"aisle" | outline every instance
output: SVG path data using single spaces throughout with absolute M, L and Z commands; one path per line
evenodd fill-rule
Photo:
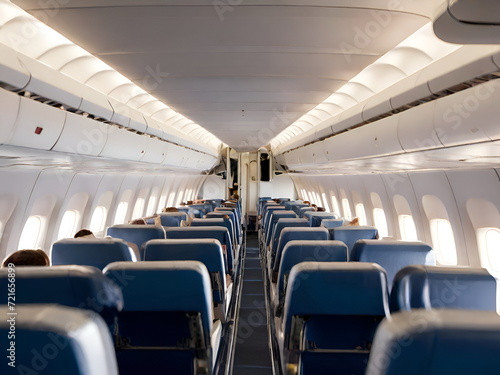
M 246 254 L 243 269 L 243 285 L 238 322 L 238 331 L 235 351 L 233 373 L 235 375 L 273 375 L 269 346 L 264 289 L 262 270 L 259 257 L 259 252 L 257 235 L 247 235 L 246 250 Z

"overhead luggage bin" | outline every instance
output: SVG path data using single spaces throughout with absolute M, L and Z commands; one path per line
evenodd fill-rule
M 7 143 L 10 139 L 11 134 L 14 130 L 14 126 L 18 115 L 20 104 L 21 97 L 15 93 L 13 93 L 7 90 L 0 89 L 0 144 Z
M 16 122 L 13 129 L 14 131 L 10 139 L 6 143 L 17 146 L 27 147 L 45 150 L 50 150 L 56 143 L 63 129 L 66 116 L 66 111 L 23 97 L 21 97 L 19 112 Z
M 85 86 L 81 83 L 70 77 L 38 61 L 19 53 L 19 58 L 29 71 L 32 76 L 28 84 L 24 89 L 34 95 L 46 98 L 44 101 L 54 101 L 63 105 L 67 108 L 71 108 L 76 109 L 80 108 L 82 101 L 82 91 Z
M 113 127 L 108 130 L 108 137 L 105 145 L 99 156 L 135 161 L 139 161 L 144 156 L 149 139 L 148 137 L 142 136 L 130 131 L 116 127 Z
M 86 117 L 69 112 L 67 112 L 63 130 L 52 150 L 62 152 L 67 152 L 75 154 L 93 156 L 98 156 L 102 151 L 106 143 L 108 137 L 109 125 L 91 119 Z
M 432 101 L 421 105 L 403 112 L 397 115 L 398 120 L 397 131 L 398 138 L 402 147 L 405 152 L 412 152 L 440 148 L 444 147 L 440 141 L 434 125 L 435 110 L 436 102 Z
M 29 71 L 21 62 L 18 57 L 18 54 L 12 49 L 1 43 L 0 44 L 0 54 L 2 57 L 2 61 L 0 65 L 0 82 L 7 85 L 9 89 L 18 90 L 22 90 L 29 83 L 31 75 Z

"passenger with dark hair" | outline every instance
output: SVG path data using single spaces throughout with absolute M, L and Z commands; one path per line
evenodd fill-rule
M 95 238 L 95 236 L 92 231 L 91 231 L 87 229 L 80 229 L 74 236 L 74 238 Z
M 11 254 L 5 258 L 2 264 L 2 267 L 5 268 L 10 264 L 17 266 L 50 266 L 50 261 L 48 256 L 44 251 L 39 249 L 35 250 L 29 249 L 24 250 L 19 250 Z

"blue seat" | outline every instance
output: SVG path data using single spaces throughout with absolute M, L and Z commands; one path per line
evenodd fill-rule
M 282 349 L 284 370 L 295 368 L 299 374 L 364 374 L 374 334 L 380 321 L 389 314 L 386 280 L 384 270 L 376 264 L 343 262 L 304 262 L 296 265 L 291 269 L 285 300 L 283 315 L 283 334 L 284 340 Z
M 57 241 L 52 245 L 50 254 L 52 265 L 83 265 L 96 267 L 102 270 L 107 264 L 117 261 L 131 261 L 135 260 L 135 255 L 128 246 L 126 242 L 121 239 L 77 238 L 70 238 Z
M 139 250 L 140 257 L 139 261 L 143 259 L 143 250 L 142 245 L 148 241 L 152 239 L 165 239 L 165 232 L 164 228 L 160 226 L 150 225 L 142 225 L 124 224 L 119 225 L 114 225 L 108 228 L 106 234 L 114 238 L 120 238 L 128 242 L 135 244 Z
M 421 308 L 432 309 L 436 308 L 486 310 L 497 311 L 496 301 L 497 289 L 496 280 L 485 268 L 440 267 L 417 265 L 411 265 L 400 270 L 395 276 L 390 298 L 391 311 L 408 310 Z
M 114 321 L 118 312 L 123 308 L 123 300 L 121 290 L 113 283 L 103 276 L 101 271 L 93 267 L 71 265 L 73 266 L 41 267 L 17 267 L 15 271 L 15 304 L 57 304 L 72 307 L 76 307 L 94 311 L 100 314 L 108 325 L 110 331 L 114 332 Z M 6 291 L 9 283 L 9 268 L 1 268 L 0 273 L 0 287 Z
M 166 235 L 167 239 L 194 239 L 198 238 L 217 239 L 226 248 L 225 265 L 226 269 L 228 270 L 230 275 L 232 275 L 235 260 L 233 252 L 232 240 L 231 239 L 230 234 L 226 227 L 218 226 L 188 226 L 190 227 L 166 228 Z
M 187 213 L 183 212 L 167 212 L 158 214 L 160 217 L 162 227 L 163 226 L 169 227 L 171 226 L 175 226 L 177 227 L 181 225 L 181 221 L 187 221 L 188 217 Z
M 351 252 L 354 245 L 358 240 L 365 239 L 374 239 L 378 238 L 378 231 L 375 227 L 365 226 L 342 226 L 338 227 L 335 227 L 330 230 L 330 239 L 334 240 L 338 240 L 344 242 L 348 247 L 349 252 L 348 254 L 349 258 L 347 259 L 351 260 Z
M 392 315 L 392 319 L 382 322 L 376 334 L 366 373 L 368 375 L 415 375 L 419 374 L 434 375 L 449 374 L 458 375 L 481 374 L 498 374 L 500 366 L 499 348 L 500 344 L 500 317 L 495 312 L 487 311 L 455 310 L 442 309 L 444 310 L 417 310 L 401 312 Z
M 303 218 L 280 218 L 274 226 L 273 231 L 271 235 L 271 240 L 268 249 L 273 254 L 275 254 L 278 246 L 280 236 L 283 229 L 289 227 L 309 227 L 309 223 L 307 219 Z
M 267 226 L 265 229 L 265 246 L 267 247 L 270 245 L 274 228 L 278 220 L 286 218 L 298 218 L 297 214 L 290 210 L 281 210 L 279 211 L 274 211 L 270 212 L 268 219 Z
M 319 227 L 285 227 L 281 232 L 279 239 L 278 245 L 276 249 L 276 253 L 270 252 L 270 272 L 278 272 L 282 254 L 283 250 L 288 242 L 294 240 L 328 240 L 329 234 L 327 229 Z
M 284 248 L 278 272 L 274 281 L 277 283 L 276 288 L 276 315 L 281 316 L 286 288 L 289 274 L 291 270 L 296 264 L 309 261 L 320 262 L 340 262 L 347 261 L 347 247 L 343 242 L 328 240 L 318 240 L 314 241 L 306 240 L 294 240 L 288 242 Z
M 307 206 L 301 207 L 297 210 L 297 214 L 300 218 L 305 217 L 306 217 L 306 213 L 310 213 L 315 212 L 313 207 L 309 206 L 305 205 Z
M 199 373 L 210 373 L 217 351 L 220 339 L 220 320 L 213 323 L 212 296 L 209 273 L 203 263 L 195 261 L 157 261 L 155 262 L 119 262 L 111 264 L 104 270 L 104 274 L 115 282 L 126 276 L 130 280 L 128 285 L 122 287 L 124 307 L 118 316 L 119 337 L 116 347 L 120 375 L 144 373 L 149 374 L 158 373 L 191 374 L 194 369 L 199 369 Z
M 196 219 L 192 219 L 191 226 L 222 226 L 227 228 L 230 234 L 235 253 L 236 254 L 237 249 L 237 245 L 239 244 L 234 225 L 230 217 L 229 219 L 224 218 L 225 213 L 208 213 L 205 218 Z
M 338 219 L 337 215 L 333 213 L 329 212 L 322 212 L 312 211 L 310 212 L 305 212 L 304 216 L 309 219 L 310 225 L 312 227 L 317 227 L 321 226 L 322 221 L 326 219 Z
M 95 313 L 91 311 L 63 306 L 39 304 L 35 305 L 28 305 L 16 304 L 15 309 L 17 315 L 7 316 L 0 320 L 0 342 L 4 351 L 2 367 L 2 374 L 26 374 L 49 375 L 65 374 L 80 375 L 116 375 L 118 371 L 112 339 L 101 317 Z M 0 310 L 5 312 L 9 311 L 7 305 L 0 305 Z M 13 358 L 15 367 L 7 365 Z M 15 318 L 15 325 L 11 325 L 10 318 Z M 8 337 L 12 332 L 16 337 Z M 11 347 L 16 348 L 12 352 Z M 14 333 L 12 327 L 15 327 Z
M 386 271 L 389 290 L 391 289 L 394 277 L 398 271 L 407 266 L 416 264 L 427 265 L 436 265 L 434 250 L 428 245 L 422 242 L 399 241 L 391 240 L 359 240 L 354 246 L 351 253 L 350 261 L 371 262 L 381 265 Z
M 214 309 L 216 318 L 226 321 L 226 316 L 227 308 L 230 301 L 226 300 L 227 294 L 226 275 L 227 271 L 224 264 L 224 259 L 221 245 L 219 241 L 215 239 L 166 239 L 164 240 L 154 240 L 148 241 L 145 245 L 145 261 L 161 261 L 184 260 L 194 260 L 202 262 L 207 268 L 210 275 L 213 295 Z
M 339 227 L 344 225 L 344 220 L 342 219 L 322 219 L 321 221 L 321 225 L 319 225 L 329 229 Z
M 228 215 L 229 215 L 235 226 L 236 234 L 238 238 L 242 238 L 241 225 L 241 218 L 239 214 L 236 209 L 232 209 L 227 207 L 217 207 L 214 212 L 222 212 Z
M 275 212 L 273 211 L 291 211 L 289 210 L 285 210 L 285 206 L 276 205 L 272 205 L 272 206 L 265 208 L 263 212 L 262 219 L 262 225 L 261 225 L 263 232 L 266 232 L 268 225 L 270 216 Z

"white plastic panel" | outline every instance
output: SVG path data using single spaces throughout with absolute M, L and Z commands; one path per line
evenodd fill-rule
M 434 127 L 434 115 L 435 101 L 433 101 L 402 112 L 396 116 L 398 119 L 398 126 L 397 131 L 400 142 L 403 148 L 407 152 L 443 147 L 439 140 Z
M 432 95 L 427 85 L 427 81 L 420 78 L 423 72 L 417 72 L 408 77 L 402 81 L 395 84 L 394 87 L 394 92 L 391 98 L 391 105 L 393 109 L 398 108 L 422 98 Z
M 366 125 L 360 128 L 349 131 L 338 135 L 324 141 L 326 150 L 330 153 L 327 156 L 329 160 L 343 160 L 356 159 L 362 157 L 378 156 L 382 155 L 385 156 L 402 152 L 402 149 L 397 136 L 397 117 L 392 116 Z
M 156 163 L 161 164 L 167 155 L 168 153 L 169 143 L 153 138 L 145 137 L 149 139 L 146 145 L 146 150 L 143 157 L 139 160 L 143 162 Z
M 327 162 L 328 158 L 323 149 L 323 142 L 318 142 L 316 143 L 302 147 L 296 150 L 298 152 L 301 163 L 305 164 L 320 163 Z
M 111 118 L 111 122 L 121 125 L 125 127 L 129 127 L 130 121 L 130 107 L 124 104 L 113 98 L 109 97 L 108 96 L 108 100 L 113 110 L 113 114 Z
M 0 56 L 2 56 L 0 67 L 0 81 L 8 84 L 19 89 L 24 88 L 28 83 L 30 79 L 30 74 L 28 70 L 22 65 L 17 56 L 17 53 L 0 42 Z
M 366 103 L 363 108 L 362 115 L 363 120 L 366 121 L 372 118 L 391 111 L 392 109 L 390 98 L 390 93 L 388 92 L 389 88 L 388 90 L 384 91 L 379 94 L 374 95 L 372 98 L 368 99 Z
M 500 80 L 495 80 L 487 83 L 483 85 L 486 92 L 490 92 L 491 96 L 488 100 L 489 107 L 488 112 L 484 114 L 486 118 L 481 124 L 481 128 L 488 137 L 493 140 L 500 140 L 500 128 L 499 124 L 500 112 Z M 483 95 L 485 92 L 483 90 Z
M 141 113 L 136 110 L 132 108 L 129 109 L 130 122 L 128 126 L 132 129 L 145 133 L 148 127 L 148 126 L 144 117 Z
M 188 156 L 189 154 L 189 150 L 183 147 L 178 146 L 171 144 L 168 149 L 167 156 L 163 162 L 163 165 L 173 166 L 177 166 L 178 167 L 183 165 L 184 161 Z
M 68 112 L 62 133 L 56 144 L 53 148 L 54 151 L 58 151 L 84 155 L 97 156 L 100 154 L 106 143 L 107 139 L 107 133 L 110 126 L 101 122 L 97 121 L 75 114 Z
M 4 143 L 9 140 L 15 124 L 18 114 L 20 102 L 20 97 L 16 94 L 0 88 L 0 144 Z
M 336 122 L 339 116 L 335 116 L 334 118 L 328 119 L 322 122 L 315 127 L 315 133 L 316 139 L 322 139 L 327 137 L 331 135 L 332 134 L 332 130 L 331 125 Z
M 19 55 L 19 58 L 27 68 L 31 74 L 31 78 L 25 89 L 32 93 L 58 102 L 70 108 L 79 108 L 82 100 L 81 95 L 83 84 L 59 72 L 44 64 L 23 55 Z
M 91 88 L 86 86 L 82 86 L 82 101 L 81 105 L 79 109 L 84 112 L 88 113 L 96 117 L 107 120 L 111 120 L 113 113 L 113 109 L 110 104 L 108 100 L 107 96 Z
M 13 145 L 27 147 L 49 150 L 54 146 L 62 131 L 66 115 L 66 112 L 60 109 L 43 104 L 23 97 L 21 98 L 20 109 L 15 125 L 14 132 L 8 143 Z
M 140 135 L 126 130 L 113 127 L 113 131 L 109 131 L 109 135 L 105 146 L 99 156 L 128 160 L 139 161 L 144 155 L 149 138 L 149 137 Z
M 494 114 L 498 114 L 494 107 L 499 105 L 491 100 L 495 89 L 494 85 L 496 81 L 490 81 L 488 85 L 479 85 L 443 98 L 436 101 L 434 121 L 436 132 L 438 135 L 441 143 L 447 147 L 471 143 L 482 142 L 489 140 L 488 136 L 482 130 L 482 126 L 494 126 L 498 127 L 498 117 L 495 118 Z
M 333 133 L 337 133 L 341 131 L 345 130 L 355 125 L 359 124 L 363 122 L 362 113 L 363 104 L 358 104 L 343 112 L 340 116 L 337 123 L 333 124 L 331 128 Z
M 448 88 L 460 83 L 471 79 L 475 77 L 496 71 L 498 68 L 492 60 L 491 55 L 498 52 L 499 48 L 490 46 L 462 46 L 461 48 L 448 56 L 432 65 L 422 73 L 421 79 L 428 81 L 429 89 L 434 93 Z
M 465 2 L 454 0 L 456 1 L 450 2 L 452 6 L 456 3 L 455 7 L 449 8 L 446 2 L 435 13 L 435 18 L 433 22 L 435 35 L 441 39 L 452 43 L 467 44 L 492 44 L 497 43 L 500 38 L 500 30 L 498 12 L 498 7 L 490 5 L 496 3 L 490 0 L 485 0 L 487 4 L 480 4 L 484 1 L 471 1 Z M 489 14 L 481 13 L 481 9 L 485 7 L 489 10 Z M 460 18 L 464 16 L 465 20 Z

